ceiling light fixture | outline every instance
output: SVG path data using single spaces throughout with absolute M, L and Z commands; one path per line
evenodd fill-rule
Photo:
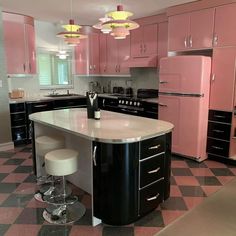
M 115 11 L 107 13 L 107 16 L 112 18 L 112 20 L 107 21 L 103 23 L 102 24 L 102 28 L 106 28 L 111 30 L 110 34 L 116 39 L 125 39 L 127 35 L 131 34 L 130 33 L 129 31 L 135 29 L 139 27 L 139 24 L 127 18 L 133 15 L 133 13 L 126 11 L 123 10 L 123 6 L 122 5 L 118 5 L 117 7 L 117 11 Z
M 75 24 L 73 19 L 72 18 L 72 0 L 70 2 L 71 7 L 70 12 L 71 19 L 69 20 L 69 24 L 65 25 L 62 25 L 62 26 L 65 30 L 65 31 L 58 33 L 57 36 L 63 38 L 67 44 L 68 43 L 70 45 L 74 45 L 78 44 L 80 39 L 88 38 L 87 37 L 87 36 L 82 34 L 81 35 L 79 31 L 82 27 L 79 25 L 77 25 Z M 72 42 L 73 40 L 73 44 Z
M 69 55 L 65 50 L 62 50 L 58 51 L 59 52 L 55 55 L 59 57 L 59 59 L 66 59 Z
M 103 26 L 102 24 L 108 21 L 112 20 L 112 18 L 111 18 L 106 15 L 104 16 L 106 17 L 100 18 L 99 19 L 100 22 L 94 25 L 93 24 L 93 28 L 95 28 L 101 30 L 102 33 L 107 34 L 108 34 L 112 31 L 109 26 Z

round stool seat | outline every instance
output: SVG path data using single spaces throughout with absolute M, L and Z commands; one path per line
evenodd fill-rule
M 44 157 L 46 153 L 47 153 L 53 150 L 58 149 L 64 148 L 64 139 L 63 137 L 55 136 L 40 136 L 36 138 L 35 142 L 37 154 Z
M 72 174 L 76 172 L 78 168 L 78 152 L 74 150 L 70 149 L 59 149 L 57 150 L 51 151 L 46 154 L 45 157 L 45 164 L 46 172 L 51 175 L 56 176 L 64 176 Z

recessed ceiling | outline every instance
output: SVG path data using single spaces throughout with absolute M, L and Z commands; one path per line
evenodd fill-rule
M 39 20 L 57 23 L 61 22 L 62 23 L 67 22 L 71 17 L 71 1 L 72 3 L 72 15 L 78 24 L 85 25 L 91 25 L 97 22 L 99 18 L 104 16 L 106 12 L 112 11 L 116 9 L 116 5 L 120 4 L 124 6 L 124 10 L 131 11 L 135 14 L 133 18 L 138 18 L 157 14 L 162 12 L 168 7 L 185 3 L 190 2 L 197 1 L 195 0 L 85 0 L 27 0 L 0 0 L 0 5 L 4 11 L 8 11 L 28 15 L 33 17 L 37 20 Z

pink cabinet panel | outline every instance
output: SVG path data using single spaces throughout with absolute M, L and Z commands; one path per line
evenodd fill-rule
M 108 35 L 107 38 L 107 73 L 110 74 L 115 74 L 117 73 L 118 59 L 118 54 L 117 49 L 118 47 L 117 42 L 119 40 L 114 39 L 112 36 Z
M 89 36 L 89 66 L 90 74 L 99 74 L 99 34 L 97 33 L 91 33 Z
M 168 49 L 167 50 L 168 44 L 167 45 L 168 39 L 168 22 L 160 22 L 158 26 L 158 40 L 157 38 L 158 44 L 158 50 L 157 48 L 158 54 L 158 63 L 159 63 L 161 58 L 166 57 L 167 57 Z
M 235 46 L 236 44 L 236 33 L 235 28 L 236 16 L 235 11 L 236 13 L 236 3 L 232 3 L 234 4 L 229 4 L 221 6 L 216 8 L 215 23 L 215 36 L 214 45 L 217 46 Z
M 190 14 L 189 13 L 185 14 L 177 15 L 169 17 L 168 30 L 168 50 L 170 51 L 174 51 L 183 50 L 187 49 L 188 45 L 187 41 L 188 39 L 190 28 Z
M 79 41 L 81 42 L 76 46 L 74 51 L 75 53 L 75 73 L 79 75 L 85 75 L 89 74 L 89 70 L 88 51 L 88 39 L 84 39 Z
M 98 36 L 100 37 L 99 42 L 100 59 L 100 74 L 106 74 L 107 72 L 107 35 L 102 33 Z
M 232 112 L 234 105 L 234 93 L 235 79 L 236 47 L 227 47 L 225 48 L 215 48 L 213 51 L 212 74 L 211 88 L 210 95 L 210 109 L 228 111 Z
M 129 69 L 126 65 L 126 63 L 130 58 L 130 36 L 127 36 L 126 39 L 125 39 L 118 41 L 118 61 L 119 65 L 118 72 L 122 74 L 129 74 Z
M 190 36 L 190 40 L 189 44 L 192 49 L 198 49 L 211 48 L 212 46 L 213 39 L 214 19 L 215 10 L 216 9 L 213 8 L 209 9 L 205 9 L 200 11 L 196 11 L 191 13 L 191 22 L 190 31 L 191 29 Z
M 141 55 L 142 45 L 143 31 L 142 27 L 140 27 L 136 29 L 131 31 L 131 56 L 134 57 L 139 57 Z

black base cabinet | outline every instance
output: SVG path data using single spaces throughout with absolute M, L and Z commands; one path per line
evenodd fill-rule
M 94 215 L 104 223 L 112 225 L 122 225 L 129 224 L 137 220 L 141 217 L 153 210 L 163 201 L 169 197 L 170 189 L 170 180 L 171 140 L 171 133 L 139 142 L 120 144 L 103 143 L 99 142 L 93 142 L 93 183 Z

